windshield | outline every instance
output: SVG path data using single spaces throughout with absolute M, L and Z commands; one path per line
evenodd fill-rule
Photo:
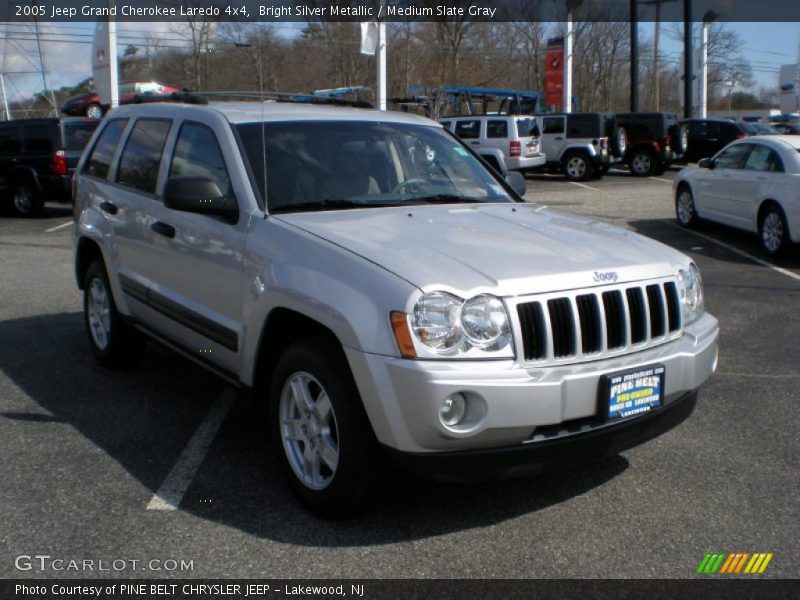
M 482 164 L 455 139 L 437 127 L 373 122 L 307 121 L 301 122 L 248 123 L 236 125 L 258 187 L 271 213 L 316 210 L 441 203 L 512 202 L 512 198 Z

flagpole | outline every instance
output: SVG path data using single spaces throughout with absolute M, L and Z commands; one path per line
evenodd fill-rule
M 376 67 L 377 71 L 376 76 L 376 92 L 377 108 L 383 111 L 387 110 L 386 91 L 386 24 L 382 17 L 379 15 L 378 24 L 378 35 L 376 47 Z M 384 9 L 385 0 L 381 0 L 379 13 L 381 16 Z

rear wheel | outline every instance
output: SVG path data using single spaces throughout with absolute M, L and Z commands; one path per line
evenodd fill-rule
M 42 212 L 44 205 L 44 201 L 41 193 L 30 184 L 20 182 L 15 185 L 13 192 L 13 205 L 14 211 L 17 216 L 30 218 L 38 216 Z
M 771 205 L 765 209 L 762 213 L 759 224 L 759 235 L 763 251 L 770 256 L 777 256 L 783 253 L 789 245 L 789 235 L 788 228 L 785 216 L 780 207 L 776 205 Z
M 640 177 L 649 176 L 655 171 L 655 158 L 651 152 L 645 151 L 635 151 L 629 164 L 632 175 Z
M 88 269 L 84 281 L 84 319 L 88 337 L 93 353 L 100 364 L 108 368 L 120 368 L 132 365 L 141 358 L 145 345 L 145 339 L 143 335 L 128 324 L 117 310 L 104 266 L 100 261 L 94 261 Z
M 318 337 L 295 343 L 286 350 L 278 361 L 271 383 L 269 397 L 269 423 L 273 444 L 283 471 L 300 502 L 309 510 L 328 518 L 349 516 L 367 509 L 378 496 L 385 473 L 379 447 L 368 420 L 347 362 L 338 343 L 326 337 Z
M 566 155 L 562 162 L 562 169 L 566 179 L 572 181 L 582 181 L 591 179 L 594 173 L 594 166 L 586 153 L 582 152 L 573 152 Z
M 86 109 L 85 113 L 88 118 L 97 119 L 101 119 L 104 113 L 103 109 L 100 105 L 96 104 L 90 104 Z

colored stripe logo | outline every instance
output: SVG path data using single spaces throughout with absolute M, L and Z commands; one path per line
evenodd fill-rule
M 716 553 L 706 553 L 696 571 L 699 574 L 762 574 L 773 557 L 773 553 L 749 553 L 745 552 L 731 553 Z

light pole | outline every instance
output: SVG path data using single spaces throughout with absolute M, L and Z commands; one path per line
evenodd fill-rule
M 707 119 L 708 82 L 708 34 L 710 25 L 720 16 L 712 10 L 708 10 L 703 17 L 702 30 L 701 53 L 700 99 L 700 118 Z
M 572 113 L 572 75 L 574 34 L 573 25 L 573 13 L 583 2 L 583 0 L 566 0 L 566 6 L 567 10 L 566 31 L 564 51 L 565 56 L 564 73 L 563 99 L 562 101 L 564 113 Z

